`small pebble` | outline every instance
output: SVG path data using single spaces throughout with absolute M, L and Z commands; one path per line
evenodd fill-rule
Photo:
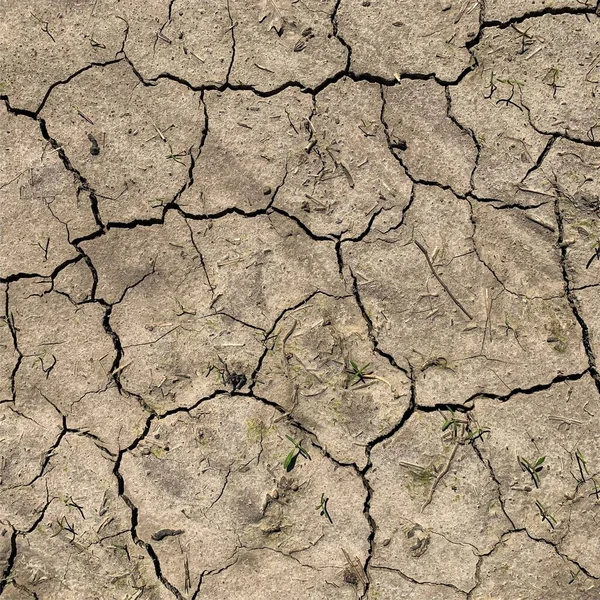
M 272 191 L 271 187 L 267 186 L 264 186 L 263 189 L 263 194 L 266 196 L 270 195 Z

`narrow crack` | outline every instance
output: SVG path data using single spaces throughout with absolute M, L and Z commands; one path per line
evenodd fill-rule
M 583 346 L 585 350 L 589 365 L 589 371 L 594 380 L 596 386 L 600 394 L 600 374 L 597 369 L 596 359 L 591 342 L 591 335 L 589 329 L 580 312 L 576 296 L 572 288 L 572 284 L 569 275 L 567 263 L 567 257 L 568 247 L 565 243 L 564 226 L 563 217 L 561 212 L 560 203 L 563 194 L 556 184 L 556 193 L 554 205 L 556 219 L 558 227 L 558 244 L 560 251 L 560 258 L 562 275 L 564 283 L 565 293 L 573 314 L 581 329 Z
M 550 137 L 541 153 L 539 155 L 534 165 L 531 166 L 521 180 L 519 185 L 522 185 L 525 181 L 532 173 L 541 168 L 543 162 L 546 158 L 558 139 L 563 136 L 556 134 Z
M 461 123 L 459 121 L 453 113 L 452 106 L 452 99 L 449 85 L 444 87 L 446 102 L 446 115 L 460 130 L 471 138 L 476 149 L 476 154 L 473 168 L 470 174 L 469 181 L 470 192 L 473 193 L 475 186 L 475 176 L 478 168 L 482 150 L 481 145 L 474 131 L 470 128 L 465 126 Z
M 234 23 L 230 8 L 230 4 L 229 0 L 226 0 L 226 6 L 229 19 L 230 23 L 230 27 L 232 42 L 231 57 L 225 79 L 225 85 L 229 84 L 232 71 L 233 70 L 236 53 L 236 47 L 235 28 L 238 23 Z
M 414 371 L 410 364 L 410 394 L 409 405 L 401 419 L 387 432 L 379 436 L 375 439 L 369 442 L 365 450 L 367 457 L 367 464 L 359 473 L 365 488 L 367 492 L 363 509 L 363 513 L 368 522 L 370 531 L 368 538 L 368 553 L 363 568 L 364 571 L 367 575 L 367 580 L 360 600 L 367 600 L 369 596 L 370 582 L 368 575 L 369 566 L 373 559 L 375 547 L 375 538 L 377 530 L 377 525 L 370 512 L 374 489 L 371 486 L 367 476 L 373 465 L 371 455 L 373 448 L 394 436 L 404 425 L 414 413 L 417 405 L 417 396 L 416 383 Z
M 250 377 L 250 382 L 248 387 L 250 394 L 253 394 L 255 386 L 259 382 L 258 377 L 267 354 L 274 348 L 267 343 L 274 337 L 275 329 L 287 314 L 291 313 L 308 304 L 316 295 L 321 295 L 338 300 L 344 298 L 331 295 L 320 290 L 316 290 L 300 301 L 293 306 L 285 308 L 275 319 L 272 326 L 264 332 L 264 349 L 257 362 L 257 364 Z
M 10 582 L 19 590 L 25 589 L 14 581 L 11 577 L 12 570 L 13 570 L 18 553 L 17 540 L 17 536 L 25 537 L 36 529 L 43 519 L 48 508 L 54 498 L 50 499 L 47 483 L 46 486 L 46 500 L 44 506 L 41 507 L 40 512 L 29 528 L 22 530 L 18 530 L 8 523 L 12 530 L 10 540 L 10 550 L 9 555 L 6 560 L 6 565 L 2 573 L 0 573 L 0 597 L 7 586 Z M 27 590 L 25 591 L 37 599 L 37 595 Z
M 497 394 L 489 392 L 479 392 L 474 394 L 465 400 L 465 404 L 468 405 L 481 398 L 493 399 L 502 402 L 506 402 L 516 395 L 520 394 L 525 395 L 529 395 L 548 390 L 558 383 L 569 381 L 578 381 L 590 372 L 589 368 L 580 373 L 564 374 L 559 374 L 548 382 L 535 384 L 526 388 L 516 387 L 506 394 Z
M 10 550 L 9 555 L 6 561 L 6 565 L 2 573 L 0 573 L 0 597 L 5 589 L 7 584 L 11 581 L 10 576 L 16 560 L 17 554 L 17 538 L 18 532 L 13 528 L 11 533 L 10 540 Z
M 44 476 L 51 459 L 55 452 L 58 448 L 67 433 L 67 427 L 66 418 L 61 412 L 62 419 L 61 430 L 56 439 L 48 449 L 42 456 L 40 462 L 40 468 L 38 473 L 30 480 L 27 483 L 19 484 L 6 489 L 14 489 L 28 487 L 32 485 Z
M 11 372 L 10 377 L 11 398 L 8 401 L 14 404 L 16 403 L 16 378 L 23 359 L 23 355 L 18 346 L 17 328 L 14 323 L 14 318 L 11 311 L 9 299 L 9 290 L 10 284 L 7 283 L 5 290 L 5 320 L 9 330 L 13 343 L 14 349 L 17 354 L 17 358 L 14 366 Z
M 103 230 L 103 224 L 99 212 L 97 195 L 95 191 L 84 176 L 75 168 L 70 160 L 67 156 L 63 148 L 55 139 L 50 136 L 46 122 L 42 117 L 36 117 L 43 137 L 52 147 L 57 153 L 63 164 L 66 171 L 72 173 L 78 185 L 78 193 L 83 192 L 88 193 L 90 200 L 90 208 L 96 224 L 99 230 Z
M 439 188 L 443 190 L 450 191 L 458 198 L 464 199 L 466 196 L 455 191 L 451 185 L 442 183 L 435 180 L 428 180 L 419 178 L 412 174 L 403 159 L 400 153 L 402 151 L 399 147 L 399 144 L 392 139 L 392 131 L 385 117 L 385 110 L 387 105 L 387 101 L 385 95 L 384 86 L 380 84 L 380 93 L 382 101 L 382 106 L 380 114 L 380 120 L 383 126 L 386 139 L 389 151 L 399 164 L 407 176 L 413 184 L 418 184 L 426 186 Z M 464 132 L 465 130 L 461 125 L 460 127 Z
M 475 453 L 480 461 L 488 471 L 497 489 L 498 498 L 503 514 L 510 524 L 512 532 L 516 529 L 515 523 L 507 512 L 506 507 L 505 500 L 502 493 L 501 483 L 489 459 L 485 458 L 479 446 L 479 440 L 473 440 L 472 446 Z
M 391 366 L 405 374 L 408 375 L 410 371 L 399 365 L 391 354 L 381 349 L 379 345 L 379 342 L 375 334 L 375 329 L 372 321 L 362 301 L 358 287 L 358 282 L 356 277 L 350 267 L 347 267 L 352 283 L 352 292 L 365 322 L 367 326 L 368 336 L 375 352 L 385 359 Z
M 432 581 L 418 580 L 414 578 L 407 575 L 399 569 L 383 565 L 373 565 L 370 567 L 374 570 L 380 570 L 392 572 L 397 574 L 401 576 L 404 580 L 417 585 L 427 585 L 439 587 L 447 588 L 459 593 L 464 594 L 468 593 L 452 584 Z
M 166 38 L 162 34 L 164 30 L 172 21 L 172 12 L 173 6 L 176 0 L 169 0 L 169 4 L 167 14 L 167 20 L 163 23 L 161 25 L 157 33 L 156 33 L 153 45 L 153 49 L 152 54 L 155 55 L 156 51 L 156 47 L 160 38 L 164 39 Z
M 332 26 L 333 34 L 338 41 L 346 48 L 347 52 L 346 64 L 344 71 L 345 74 L 349 74 L 351 65 L 352 48 L 346 41 L 340 33 L 338 28 L 337 15 L 342 0 L 336 0 L 335 5 L 331 14 L 331 22 Z
M 590 139 L 585 139 L 572 135 L 568 130 L 567 126 L 563 132 L 557 131 L 545 131 L 533 122 L 532 113 L 532 109 L 523 102 L 521 98 L 521 105 L 527 114 L 529 124 L 535 132 L 542 136 L 549 136 L 556 139 L 550 143 L 550 140 L 536 163 L 541 164 L 544 159 L 556 140 L 557 139 L 563 138 L 574 143 L 580 144 L 591 147 L 600 147 L 600 140 Z M 548 144 L 550 144 L 550 148 L 548 148 Z
M 470 589 L 467 595 L 467 600 L 471 600 L 475 592 L 482 582 L 481 577 L 481 568 L 485 559 L 491 556 L 498 551 L 498 550 L 505 542 L 507 538 L 517 531 L 516 529 L 510 529 L 502 534 L 499 539 L 494 545 L 490 551 L 479 555 L 475 571 L 475 584 L 471 590 Z
M 520 528 L 515 530 L 517 532 L 524 532 L 528 538 L 535 542 L 544 544 L 551 547 L 558 556 L 564 561 L 569 562 L 575 566 L 590 579 L 600 580 L 600 577 L 593 576 L 588 570 L 575 560 L 559 550 L 559 546 L 560 542 L 556 542 L 543 538 L 538 538 L 534 536 L 525 528 Z

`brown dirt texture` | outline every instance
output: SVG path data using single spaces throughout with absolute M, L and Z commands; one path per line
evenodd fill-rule
M 0 600 L 599 600 L 600 590 L 600 1 L 585 0 L 0 0 Z

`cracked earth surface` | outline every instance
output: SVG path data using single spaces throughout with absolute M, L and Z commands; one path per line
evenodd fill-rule
M 591 0 L 225 0 L 0 0 L 0 596 L 3 600 L 334 599 L 389 600 L 596 600 L 600 596 L 600 216 L 600 5 Z

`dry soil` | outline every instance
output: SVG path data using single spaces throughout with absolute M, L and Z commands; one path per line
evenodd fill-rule
M 2 600 L 597 600 L 600 596 L 600 152 L 600 7 L 591 0 L 0 0 L 0 596 Z

